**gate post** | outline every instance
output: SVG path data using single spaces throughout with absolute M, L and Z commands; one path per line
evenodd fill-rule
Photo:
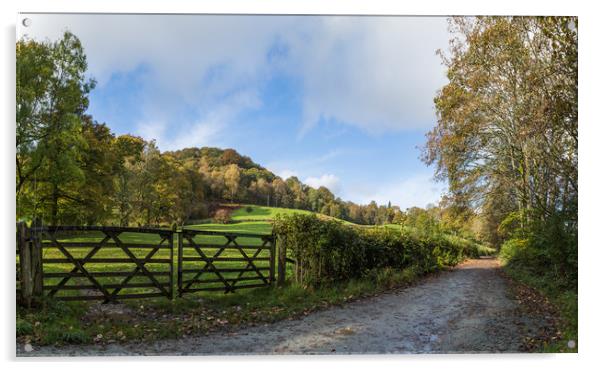
M 42 260 L 42 240 L 34 233 L 32 236 L 32 240 L 30 244 L 31 248 L 31 269 L 33 281 L 33 298 L 41 298 L 44 294 L 44 274 Z
M 19 279 L 21 286 L 21 297 L 22 301 L 28 308 L 37 303 L 37 300 L 43 296 L 43 279 L 41 241 L 36 237 L 35 232 L 28 228 L 24 222 L 18 222 L 17 226 L 20 273 Z
M 173 300 L 175 299 L 175 295 L 174 278 L 174 236 L 176 235 L 177 231 L 177 227 L 175 223 L 172 226 L 172 231 L 170 234 L 169 238 L 170 260 L 171 261 L 170 266 L 170 274 L 169 278 L 170 286 L 170 291 L 171 295 L 170 299 Z
M 274 283 L 276 279 L 275 272 L 276 250 L 276 235 L 272 234 L 270 241 L 270 250 L 269 271 L 269 277 L 270 285 L 274 285 Z
M 276 239 L 278 246 L 278 270 L 277 285 L 280 286 L 284 285 L 286 278 L 286 235 L 277 235 Z
M 31 307 L 32 294 L 33 290 L 33 280 L 31 270 L 31 250 L 29 241 L 30 239 L 29 230 L 24 222 L 17 222 L 17 245 L 19 256 L 19 261 L 20 269 L 19 273 L 20 287 L 20 293 L 22 302 L 29 308 Z
M 183 239 L 184 231 L 183 226 L 179 233 L 177 233 L 178 237 L 178 249 L 177 254 L 178 252 L 177 273 L 177 293 L 178 297 L 182 297 L 183 271 L 182 273 L 183 265 L 182 267 L 183 259 Z

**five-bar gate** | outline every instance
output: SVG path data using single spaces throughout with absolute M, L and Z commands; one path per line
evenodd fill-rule
M 107 302 L 130 298 L 141 298 L 163 296 L 171 299 L 173 295 L 173 277 L 174 231 L 166 229 L 111 227 L 86 227 L 61 226 L 57 227 L 32 228 L 33 242 L 42 249 L 43 287 L 45 295 L 63 300 L 103 300 Z
M 216 291 L 233 292 L 238 289 L 259 287 L 273 284 L 275 280 L 275 237 L 271 235 L 220 232 L 183 229 L 179 235 L 178 252 L 178 292 L 180 297 L 186 293 L 198 291 Z

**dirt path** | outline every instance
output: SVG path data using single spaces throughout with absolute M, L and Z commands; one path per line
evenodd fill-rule
M 315 313 L 298 320 L 284 321 L 259 327 L 248 328 L 237 333 L 212 335 L 178 340 L 166 340 L 144 345 L 138 344 L 98 346 L 76 346 L 35 348 L 33 352 L 26 353 L 19 347 L 17 351 L 19 356 L 90 355 L 173 355 L 228 354 L 368 353 L 520 352 L 523 338 L 547 325 L 545 321 L 523 312 L 509 293 L 507 281 L 499 274 L 497 261 L 493 259 L 468 260 L 452 271 L 429 277 L 412 287 Z

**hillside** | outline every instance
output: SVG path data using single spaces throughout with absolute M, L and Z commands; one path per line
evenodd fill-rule
M 268 207 L 252 205 L 224 205 L 224 208 L 232 210 L 230 215 L 232 222 L 227 224 L 222 224 L 210 222 L 186 226 L 190 228 L 201 230 L 224 231 L 257 233 L 268 234 L 272 232 L 272 220 L 278 215 L 301 214 L 311 214 L 315 212 L 304 210 L 286 208 Z M 351 222 L 317 213 L 318 217 L 329 219 L 335 219 L 345 224 L 356 225 Z

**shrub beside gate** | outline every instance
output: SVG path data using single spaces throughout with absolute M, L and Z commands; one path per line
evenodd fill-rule
M 334 220 L 323 220 L 314 215 L 303 215 L 295 214 L 277 217 L 274 223 L 274 231 L 281 238 L 285 238 L 289 253 L 296 262 L 294 272 L 295 280 L 304 285 L 316 285 L 362 277 L 372 270 L 383 268 L 392 268 L 401 269 L 413 266 L 420 271 L 427 272 L 446 266 L 453 266 L 467 257 L 477 255 L 477 244 L 460 238 L 454 238 L 444 235 L 424 235 L 385 227 L 367 228 L 346 225 Z

